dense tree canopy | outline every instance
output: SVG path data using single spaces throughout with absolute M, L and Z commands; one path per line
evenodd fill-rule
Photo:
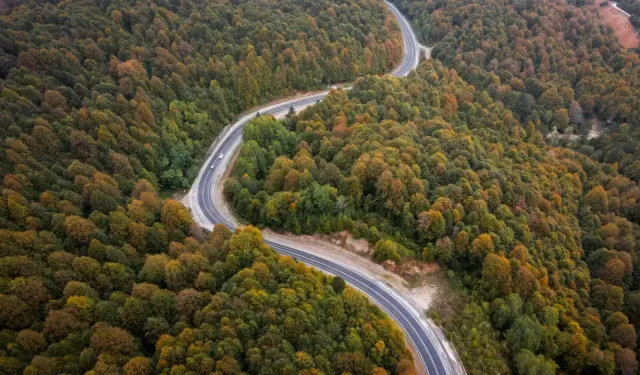
M 248 228 L 233 235 L 220 226 L 210 235 L 194 225 L 188 210 L 178 202 L 159 198 L 159 189 L 189 186 L 211 141 L 236 113 L 273 98 L 386 71 L 402 56 L 401 35 L 396 22 L 381 0 L 298 1 L 288 0 L 232 1 L 34 1 L 3 1 L 0 19 L 0 331 L 0 373 L 5 374 L 267 374 L 410 373 L 413 365 L 400 331 L 359 293 L 290 259 L 279 257 L 263 243 L 257 229 Z
M 510 368 L 522 374 L 549 372 L 611 374 L 637 368 L 635 330 L 625 314 L 637 311 L 639 277 L 636 257 L 640 191 L 635 182 L 615 171 L 615 166 L 598 163 L 572 150 L 548 147 L 533 123 L 521 126 L 509 109 L 467 83 L 439 62 L 426 62 L 408 79 L 366 77 L 358 80 L 350 92 L 336 91 L 318 105 L 280 121 L 263 115 L 247 126 L 244 143 L 230 178 L 225 183 L 225 194 L 240 215 L 253 223 L 298 233 L 331 232 L 346 229 L 374 244 L 373 259 L 380 262 L 408 258 L 439 262 L 452 270 L 455 282 L 460 283 L 474 299 L 450 331 L 470 373 L 482 374 L 488 367 L 505 374 Z M 471 324 L 474 332 L 460 333 Z
M 92 1 L 41 5 L 36 2 L 14 8 L 10 14 L 0 19 L 0 121 L 5 124 L 0 131 L 0 147 L 9 154 L 0 163 L 3 173 L 15 173 L 17 164 L 24 165 L 23 176 L 29 171 L 39 171 L 42 176 L 36 184 L 38 192 L 57 185 L 62 173 L 74 160 L 113 175 L 118 185 L 142 176 L 157 186 L 186 187 L 194 177 L 203 154 L 215 135 L 241 110 L 271 98 L 320 87 L 333 82 L 353 80 L 358 75 L 386 72 L 402 55 L 401 38 L 395 21 L 380 1 L 299 2 L 266 0 L 228 3 L 201 1 L 184 1 L 173 4 L 162 1 Z M 105 213 L 115 208 L 110 191 L 99 188 L 85 192 Z M 93 172 L 83 170 L 82 186 Z
M 604 133 L 590 141 L 583 137 L 575 147 L 596 160 L 618 164 L 622 172 L 636 181 L 640 180 L 640 156 L 638 142 L 640 134 L 640 59 L 636 53 L 624 50 L 619 44 L 611 28 L 602 22 L 592 1 L 576 0 L 561 1 L 545 0 L 520 0 L 516 1 L 486 0 L 419 1 L 409 0 L 395 0 L 397 5 L 412 18 L 415 29 L 428 45 L 435 45 L 431 55 L 459 73 L 466 81 L 509 107 L 515 117 L 524 123 L 532 122 L 544 135 L 556 128 L 566 134 L 588 134 L 592 129 Z
M 411 373 L 411 360 L 398 329 L 375 307 L 339 279 L 328 278 L 267 248 L 254 227 L 233 234 L 218 226 L 210 235 L 194 225 L 188 211 L 176 201 L 159 199 L 160 188 L 189 186 L 212 139 L 239 111 L 273 98 L 386 71 L 401 57 L 401 38 L 397 25 L 382 3 L 374 0 L 143 1 L 5 1 L 0 19 L 0 265 L 0 374 L 58 374 L 243 373 L 257 374 Z M 441 61 L 426 63 L 408 79 L 366 77 L 348 93 L 337 91 L 322 103 L 282 121 L 260 116 L 245 129 L 245 142 L 224 192 L 240 215 L 256 224 L 301 233 L 348 231 L 373 243 L 375 261 L 438 260 L 468 301 L 460 313 L 441 319 L 470 373 L 567 374 L 632 374 L 638 370 L 636 328 L 640 322 L 640 269 L 636 251 L 640 217 L 639 78 L 639 57 L 620 48 L 613 35 L 582 2 L 472 0 L 426 1 L 399 0 Z M 609 133 L 579 146 L 579 152 L 545 145 L 543 135 L 555 127 L 565 132 L 589 128 L 598 121 Z
M 24 373 L 45 374 L 128 374 L 223 373 L 278 374 L 291 373 L 308 374 L 337 374 L 347 372 L 359 374 L 411 373 L 411 356 L 405 346 L 402 333 L 382 312 L 359 293 L 344 286 L 344 281 L 326 276 L 287 257 L 279 256 L 262 242 L 261 234 L 256 228 L 248 227 L 233 234 L 222 226 L 217 226 L 212 234 L 200 240 L 191 237 L 170 244 L 158 254 L 145 256 L 120 248 L 105 245 L 95 239 L 85 248 L 93 257 L 81 256 L 52 247 L 49 255 L 4 257 L 1 261 L 0 323 L 4 329 L 0 337 L 0 372 L 7 375 Z

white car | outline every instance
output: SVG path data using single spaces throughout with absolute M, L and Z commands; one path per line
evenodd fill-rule
M 222 152 L 220 155 L 219 153 L 218 159 L 222 159 L 224 155 Z

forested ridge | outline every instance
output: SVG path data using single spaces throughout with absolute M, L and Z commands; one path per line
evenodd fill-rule
M 385 72 L 402 54 L 400 32 L 383 4 L 374 1 L 326 3 L 264 0 L 260 2 L 216 3 L 197 1 L 172 5 L 162 2 L 110 2 L 88 1 L 18 7 L 0 21 L 0 76 L 2 80 L 2 148 L 41 145 L 40 160 L 54 154 L 45 165 L 51 170 L 54 163 L 66 169 L 73 158 L 90 164 L 131 181 L 134 174 L 161 186 L 186 187 L 194 178 L 206 149 L 217 133 L 241 110 L 274 97 L 291 94 L 300 90 L 316 89 L 332 82 L 352 80 L 358 74 Z M 6 157 L 1 166 L 3 171 L 13 172 L 12 162 Z
M 230 178 L 225 183 L 225 193 L 239 215 L 255 224 L 296 233 L 334 232 L 346 229 L 374 244 L 373 259 L 378 262 L 412 259 L 436 261 L 449 268 L 452 281 L 470 301 L 459 315 L 440 318 L 470 373 L 566 374 L 632 374 L 637 370 L 635 325 L 640 317 L 640 279 L 636 251 L 640 210 L 638 185 L 611 167 L 568 149 L 548 147 L 533 122 L 521 127 L 510 109 L 463 81 L 456 72 L 436 62 L 426 62 L 408 79 L 366 77 L 358 80 L 350 92 L 335 91 L 321 103 L 280 121 L 264 116 L 256 119 L 245 128 L 244 142 Z
M 160 189 L 189 186 L 215 136 L 236 114 L 258 103 L 299 91 L 323 88 L 329 83 L 353 80 L 356 76 L 385 72 L 402 57 L 401 33 L 382 2 L 370 0 L 308 1 L 83 1 L 38 1 L 8 2 L 0 21 L 0 175 L 2 179 L 0 202 L 0 374 L 333 374 L 346 372 L 361 374 L 411 373 L 413 364 L 401 333 L 379 309 L 338 280 L 326 277 L 266 247 L 257 229 L 247 228 L 233 235 L 220 226 L 211 235 L 194 225 L 189 213 L 178 201 L 159 199 Z
M 263 242 L 259 230 L 249 227 L 233 233 L 220 224 L 211 235 L 201 240 L 190 238 L 173 243 L 163 252 L 142 257 L 128 244 L 121 247 L 105 245 L 93 238 L 86 255 L 75 255 L 66 251 L 53 251 L 41 261 L 21 256 L 0 259 L 0 271 L 15 278 L 2 286 L 9 293 L 0 295 L 0 322 L 4 328 L 0 336 L 3 346 L 0 367 L 3 374 L 20 374 L 26 365 L 25 374 L 228 374 L 330 374 L 347 372 L 361 374 L 412 374 L 411 356 L 406 349 L 402 333 L 386 315 L 358 292 L 288 257 L 279 256 Z
M 514 1 L 491 0 L 475 1 L 463 0 L 418 2 L 411 0 L 400 0 L 393 2 L 411 18 L 416 31 L 424 42 L 434 46 L 432 56 L 444 62 L 447 67 L 454 69 L 468 82 L 506 105 L 522 123 L 532 121 L 544 135 L 555 128 L 562 132 L 587 134 L 596 120 L 605 132 L 603 136 L 574 146 L 583 153 L 605 163 L 618 163 L 620 171 L 636 181 L 640 179 L 640 158 L 638 143 L 640 136 L 640 60 L 637 53 L 621 48 L 611 28 L 598 19 L 597 7 L 583 1 L 522 0 Z

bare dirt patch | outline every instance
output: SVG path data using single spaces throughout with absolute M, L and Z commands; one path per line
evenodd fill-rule
M 177 201 L 181 201 L 188 193 L 188 189 L 178 188 L 172 188 L 168 189 L 164 189 L 159 192 L 159 194 L 160 198 L 165 199 L 172 199 Z
M 357 239 L 352 236 L 348 231 L 344 231 L 331 235 L 324 235 L 326 236 L 318 235 L 318 238 L 323 240 L 331 242 L 332 244 L 340 246 L 346 250 L 361 255 L 365 256 L 369 256 L 372 251 L 371 247 L 369 243 L 366 239 Z
M 435 263 L 427 263 L 419 261 L 413 260 L 408 260 L 402 261 L 399 265 L 389 260 L 383 263 L 383 267 L 388 270 L 404 277 L 405 279 L 410 280 L 418 276 L 432 274 L 440 270 L 439 264 Z
M 626 48 L 635 48 L 640 46 L 640 38 L 636 32 L 628 17 L 616 9 L 611 4 L 604 7 L 597 6 L 599 14 L 605 22 L 613 28 L 616 36 L 620 42 L 621 45 Z
M 603 126 L 600 121 L 597 117 L 593 117 L 592 120 L 592 126 L 587 136 L 587 140 L 588 140 L 600 137 L 603 131 Z

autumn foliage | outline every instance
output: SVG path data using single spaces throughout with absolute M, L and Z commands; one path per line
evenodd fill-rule
M 393 372 L 411 362 L 400 332 L 359 294 L 350 290 L 290 259 L 277 257 L 254 229 L 233 235 L 220 227 L 212 234 L 194 226 L 189 211 L 177 201 L 161 198 L 164 189 L 190 187 L 211 142 L 236 115 L 251 106 L 294 92 L 325 88 L 328 84 L 386 71 L 401 58 L 401 32 L 384 4 L 376 0 L 303 1 L 275 0 L 219 2 L 213 1 L 2 1 L 0 12 L 0 374 L 97 374 L 206 373 L 294 373 Z
M 603 374 L 626 373 L 637 368 L 635 327 L 638 323 L 639 279 L 636 256 L 640 191 L 635 182 L 614 169 L 569 149 L 548 147 L 536 127 L 519 123 L 512 112 L 462 80 L 457 73 L 437 62 L 426 62 L 407 80 L 388 77 L 360 79 L 349 92 L 336 91 L 319 104 L 279 121 L 264 115 L 249 124 L 234 172 L 225 184 L 225 194 L 239 214 L 253 223 L 296 233 L 350 231 L 373 245 L 372 259 L 378 262 L 410 260 L 437 261 L 449 269 L 449 276 L 465 302 L 454 315 L 435 317 L 449 333 L 469 373 Z M 334 126 L 343 127 L 337 135 Z

